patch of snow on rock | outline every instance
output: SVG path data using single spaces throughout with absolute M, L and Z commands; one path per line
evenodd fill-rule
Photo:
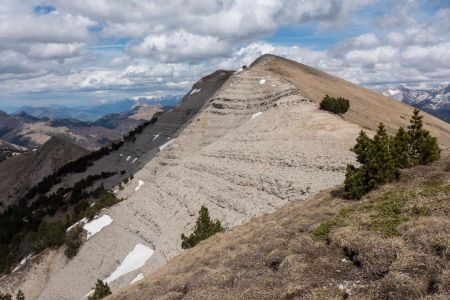
M 161 151 L 167 146 L 172 143 L 175 139 L 174 139 L 172 140 L 171 140 L 164 144 L 159 147 L 160 152 Z
M 251 118 L 252 119 L 253 119 L 260 116 L 261 114 L 262 116 L 262 112 L 258 112 L 254 114 L 253 114 Z
M 201 91 L 201 88 L 197 89 L 193 89 L 190 93 L 189 95 L 192 95 Z
M 94 294 L 95 290 L 93 289 L 91 290 L 81 298 L 83 299 L 87 298 L 93 294 Z
M 141 273 L 137 275 L 130 283 L 130 285 L 143 279 L 144 279 L 144 275 Z
M 83 226 L 83 229 L 87 231 L 87 239 L 91 238 L 94 235 L 99 232 L 105 227 L 109 225 L 113 222 L 113 220 L 110 216 L 106 215 L 104 215 L 87 223 Z
M 138 181 L 138 185 L 135 189 L 135 191 L 138 191 L 142 186 L 143 184 L 144 186 L 144 181 L 140 180 Z
M 162 133 L 159 133 L 155 135 L 154 136 L 152 140 L 153 141 L 157 139 L 160 135 Z
M 107 278 L 103 281 L 109 284 L 110 283 L 122 276 L 140 268 L 145 265 L 146 261 L 154 254 L 154 250 L 146 246 L 141 244 L 137 244 L 133 250 L 126 256 L 119 267 Z
M 66 232 L 68 232 L 78 225 L 83 224 L 85 224 L 88 220 L 87 218 L 83 218 L 66 229 Z
M 259 83 L 261 85 L 265 84 L 266 80 L 265 79 L 261 79 Z
M 128 156 L 126 159 L 127 162 L 131 157 L 132 156 Z
M 132 162 L 134 164 L 137 160 L 139 158 L 135 157 Z

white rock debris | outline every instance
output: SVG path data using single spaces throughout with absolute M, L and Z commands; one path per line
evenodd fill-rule
M 266 82 L 266 80 L 265 79 L 261 79 L 259 83 L 261 85 L 265 84 Z

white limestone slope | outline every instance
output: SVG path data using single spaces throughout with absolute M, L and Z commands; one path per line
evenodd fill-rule
M 134 180 L 118 195 L 127 199 L 105 212 L 115 221 L 86 242 L 77 256 L 70 261 L 58 260 L 38 299 L 77 299 L 89 292 L 97 278 L 107 278 L 120 264 L 135 245 L 142 243 L 155 251 L 143 266 L 118 278 L 111 283 L 112 290 L 127 285 L 141 273 L 146 275 L 158 268 L 181 251 L 180 235 L 194 226 L 196 216 L 201 205 L 208 207 L 213 218 L 218 218 L 226 227 L 231 228 L 248 220 L 253 216 L 276 209 L 289 201 L 300 201 L 320 191 L 343 182 L 346 163 L 354 161 L 354 156 L 349 150 L 361 128 L 345 121 L 337 116 L 320 110 L 289 83 L 269 73 L 257 73 L 251 70 L 246 70 L 233 75 L 212 98 L 209 106 L 196 116 L 177 138 L 161 149 L 160 154 L 134 176 Z M 140 181 L 146 183 L 136 190 Z M 262 77 L 266 82 L 260 84 Z

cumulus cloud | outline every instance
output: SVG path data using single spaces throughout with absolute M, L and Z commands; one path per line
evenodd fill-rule
M 416 13 L 423 3 L 418 0 L 397 0 L 394 6 L 379 0 L 191 0 L 155 0 L 151 1 L 129 0 L 3 0 L 0 10 L 0 92 L 14 100 L 14 94 L 31 92 L 73 94 L 77 90 L 90 96 L 115 97 L 156 93 L 183 93 L 196 80 L 217 69 L 236 69 L 243 65 L 247 65 L 263 54 L 272 53 L 310 65 L 357 83 L 371 86 L 391 83 L 434 84 L 450 78 L 449 51 L 450 7 L 425 11 L 423 19 Z M 304 25 L 315 30 L 309 38 L 317 37 L 327 40 L 327 44 L 313 47 L 304 42 L 297 44 L 281 44 L 275 39 L 266 40 L 286 28 L 297 33 L 299 39 L 304 38 L 302 29 Z M 374 14 L 365 19 L 369 8 L 378 7 Z

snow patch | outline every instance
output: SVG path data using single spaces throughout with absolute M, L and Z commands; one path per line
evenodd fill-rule
M 131 157 L 132 156 L 128 156 L 126 159 L 127 162 Z
M 91 238 L 94 235 L 99 232 L 105 227 L 109 225 L 113 222 L 113 220 L 110 216 L 106 215 L 104 215 L 87 223 L 83 226 L 83 229 L 87 231 L 87 239 Z
M 146 261 L 154 254 L 154 250 L 146 246 L 141 244 L 137 244 L 133 250 L 126 256 L 119 267 L 107 278 L 103 281 L 109 284 L 110 283 L 122 276 L 140 268 L 145 265 Z
M 190 93 L 189 95 L 192 95 L 201 91 L 201 88 L 197 89 L 193 89 Z
M 172 143 L 175 139 L 174 139 L 172 140 L 171 140 L 164 144 L 159 147 L 160 152 L 161 151 L 167 146 Z
M 81 298 L 84 299 L 92 295 L 93 293 L 94 295 L 95 290 L 93 289 L 91 290 Z
M 258 112 L 254 114 L 253 114 L 251 118 L 252 119 L 253 119 L 260 116 L 261 114 L 262 116 L 262 112 Z
M 38 149 L 32 149 L 33 153 L 34 152 L 38 151 Z
M 155 135 L 154 136 L 152 140 L 153 142 L 155 140 L 160 136 L 161 132 Z
M 265 79 L 261 79 L 259 83 L 261 85 L 265 84 L 266 82 L 266 80 Z
M 144 275 L 141 273 L 137 275 L 129 284 L 130 285 L 143 279 L 144 279 Z
M 132 161 L 132 164 L 134 164 L 137 160 L 139 158 L 135 157 Z
M 87 218 L 83 218 L 66 229 L 66 232 L 68 232 L 78 225 L 83 224 L 85 224 L 88 220 Z M 93 204 L 95 204 L 94 202 Z M 93 206 L 92 204 L 91 206 Z
M 12 273 L 16 272 L 19 269 L 31 258 L 32 258 L 32 255 L 31 254 L 21 260 L 19 264 L 12 270 Z
M 122 156 L 123 158 L 123 154 L 119 154 L 121 158 Z
M 142 186 L 143 184 L 144 186 L 144 181 L 140 180 L 138 181 L 138 185 L 135 189 L 135 191 L 138 191 Z

